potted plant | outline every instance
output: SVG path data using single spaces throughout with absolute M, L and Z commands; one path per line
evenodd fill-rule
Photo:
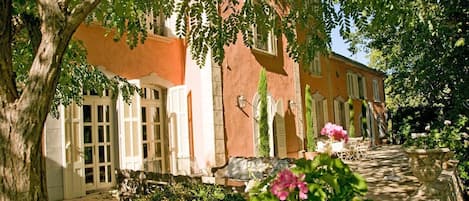
M 324 147 L 321 151 L 330 155 L 334 154 L 332 153 L 341 150 L 335 150 L 338 148 L 340 149 L 340 147 L 343 148 L 343 145 L 341 146 L 336 146 L 333 144 L 337 143 L 344 143 L 344 144 L 348 142 L 349 138 L 347 134 L 347 131 L 344 130 L 342 126 L 334 124 L 328 122 L 322 129 L 320 134 L 328 137 L 328 141 L 325 143 Z
M 453 155 L 451 151 L 458 147 L 460 142 L 460 126 L 453 126 L 449 120 L 445 120 L 443 124 L 432 129 L 429 124 L 425 129 L 427 131 L 423 133 L 413 133 L 409 136 L 412 137 L 404 143 L 404 152 L 408 155 L 410 168 L 421 184 L 421 185 L 413 195 L 408 200 L 446 200 L 448 196 L 447 192 L 441 186 L 437 180 L 443 169 L 443 164 Z

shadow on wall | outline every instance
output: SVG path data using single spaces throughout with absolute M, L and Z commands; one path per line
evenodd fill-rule
M 289 108 L 285 114 L 285 118 L 286 136 L 287 152 L 287 156 L 290 158 L 298 158 L 298 152 L 303 149 L 300 146 L 301 139 L 297 136 L 296 123 L 296 117 L 294 113 Z
M 267 71 L 283 75 L 287 75 L 287 74 L 284 68 L 284 63 L 283 46 L 282 41 L 280 38 L 277 42 L 276 55 L 270 55 L 272 54 L 262 52 L 258 50 L 254 50 L 252 49 L 251 51 L 255 57 L 257 62 L 267 70 Z
M 64 169 L 62 165 L 57 163 L 52 159 L 48 157 L 46 157 L 46 170 L 47 188 L 49 199 L 51 201 L 62 200 L 64 199 L 63 176 Z M 80 177 L 79 175 L 75 175 L 74 177 Z

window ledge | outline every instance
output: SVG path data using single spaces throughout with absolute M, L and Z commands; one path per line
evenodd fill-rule
M 251 51 L 254 53 L 260 54 L 266 56 L 273 57 L 271 58 L 276 57 L 277 57 L 277 54 L 275 53 L 260 49 L 259 49 L 255 47 L 251 47 Z

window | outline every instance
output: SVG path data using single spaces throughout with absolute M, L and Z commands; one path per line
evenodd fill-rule
M 381 101 L 380 98 L 379 87 L 378 80 L 374 79 L 373 80 L 373 95 L 374 99 L 376 102 L 380 102 Z
M 356 74 L 349 72 L 347 74 L 347 86 L 348 96 L 353 98 L 357 98 L 358 96 L 358 91 L 355 86 L 356 86 Z
M 151 88 L 142 88 L 142 92 L 143 94 L 142 99 L 149 100 L 160 100 L 160 91 L 159 89 Z
M 276 39 L 274 35 L 273 30 L 268 31 L 262 30 L 257 26 L 256 25 L 253 29 L 254 39 L 253 41 L 254 43 L 253 47 L 257 50 L 273 55 L 276 55 L 277 50 L 276 49 Z
M 160 13 L 154 12 L 151 10 L 146 13 L 146 17 L 145 26 L 147 30 L 147 33 L 154 35 L 159 35 L 163 36 L 165 35 L 165 31 L 164 27 L 165 23 L 165 19 L 164 15 Z
M 335 123 L 342 126 L 345 130 L 347 127 L 346 119 L 345 102 L 341 99 L 343 98 L 336 98 L 334 101 L 334 107 Z
M 357 74 L 356 73 L 348 72 L 347 75 L 347 89 L 349 97 L 354 98 L 366 99 L 366 86 L 365 79 L 364 77 Z
M 141 129 L 142 131 L 141 136 L 143 145 L 142 146 L 144 169 L 145 171 L 158 172 L 160 173 L 165 171 L 165 153 L 164 149 L 165 144 L 164 141 L 163 118 L 163 111 L 161 97 L 161 89 L 153 87 L 153 88 L 148 87 L 146 88 L 142 88 L 143 95 L 141 101 Z
M 365 99 L 366 97 L 366 82 L 364 77 L 360 76 L 358 76 L 358 94 L 360 99 Z
M 327 106 L 327 100 L 320 94 L 319 93 L 315 93 L 312 97 L 313 103 L 313 110 L 312 114 L 313 116 L 312 121 L 313 119 L 313 125 L 315 134 L 319 134 L 321 130 L 324 126 L 327 121 L 328 121 Z
M 112 139 L 114 135 L 113 112 L 115 111 L 111 111 L 112 99 L 108 96 L 108 92 L 105 91 L 101 93 L 104 96 L 100 97 L 95 91 L 84 91 L 83 103 L 81 111 L 82 117 L 82 143 L 83 148 L 84 168 L 85 174 L 84 179 L 87 190 L 106 187 L 111 185 L 113 178 L 112 174 L 113 170 L 113 154 L 111 151 L 113 147 Z
M 313 60 L 311 64 L 309 65 L 309 69 L 308 69 L 310 73 L 312 73 L 314 75 L 320 76 L 321 74 L 321 69 L 319 55 L 316 55 Z

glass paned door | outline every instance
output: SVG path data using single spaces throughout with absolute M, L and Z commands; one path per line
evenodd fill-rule
M 104 98 L 94 97 L 85 97 L 83 108 L 83 124 L 84 166 L 86 190 L 92 190 L 102 188 L 111 187 L 113 179 L 112 168 L 113 167 L 112 160 L 113 155 L 111 151 L 112 149 L 112 117 L 110 100 Z M 91 99 L 93 101 L 86 101 Z
M 163 114 L 162 107 L 162 103 L 160 95 L 161 93 L 159 88 L 143 88 L 144 94 L 141 101 L 142 105 L 141 110 L 141 119 L 142 121 L 141 126 L 142 134 L 141 136 L 143 144 L 143 163 L 145 171 L 156 172 L 164 172 L 166 169 L 164 149 L 163 124 L 162 125 Z

